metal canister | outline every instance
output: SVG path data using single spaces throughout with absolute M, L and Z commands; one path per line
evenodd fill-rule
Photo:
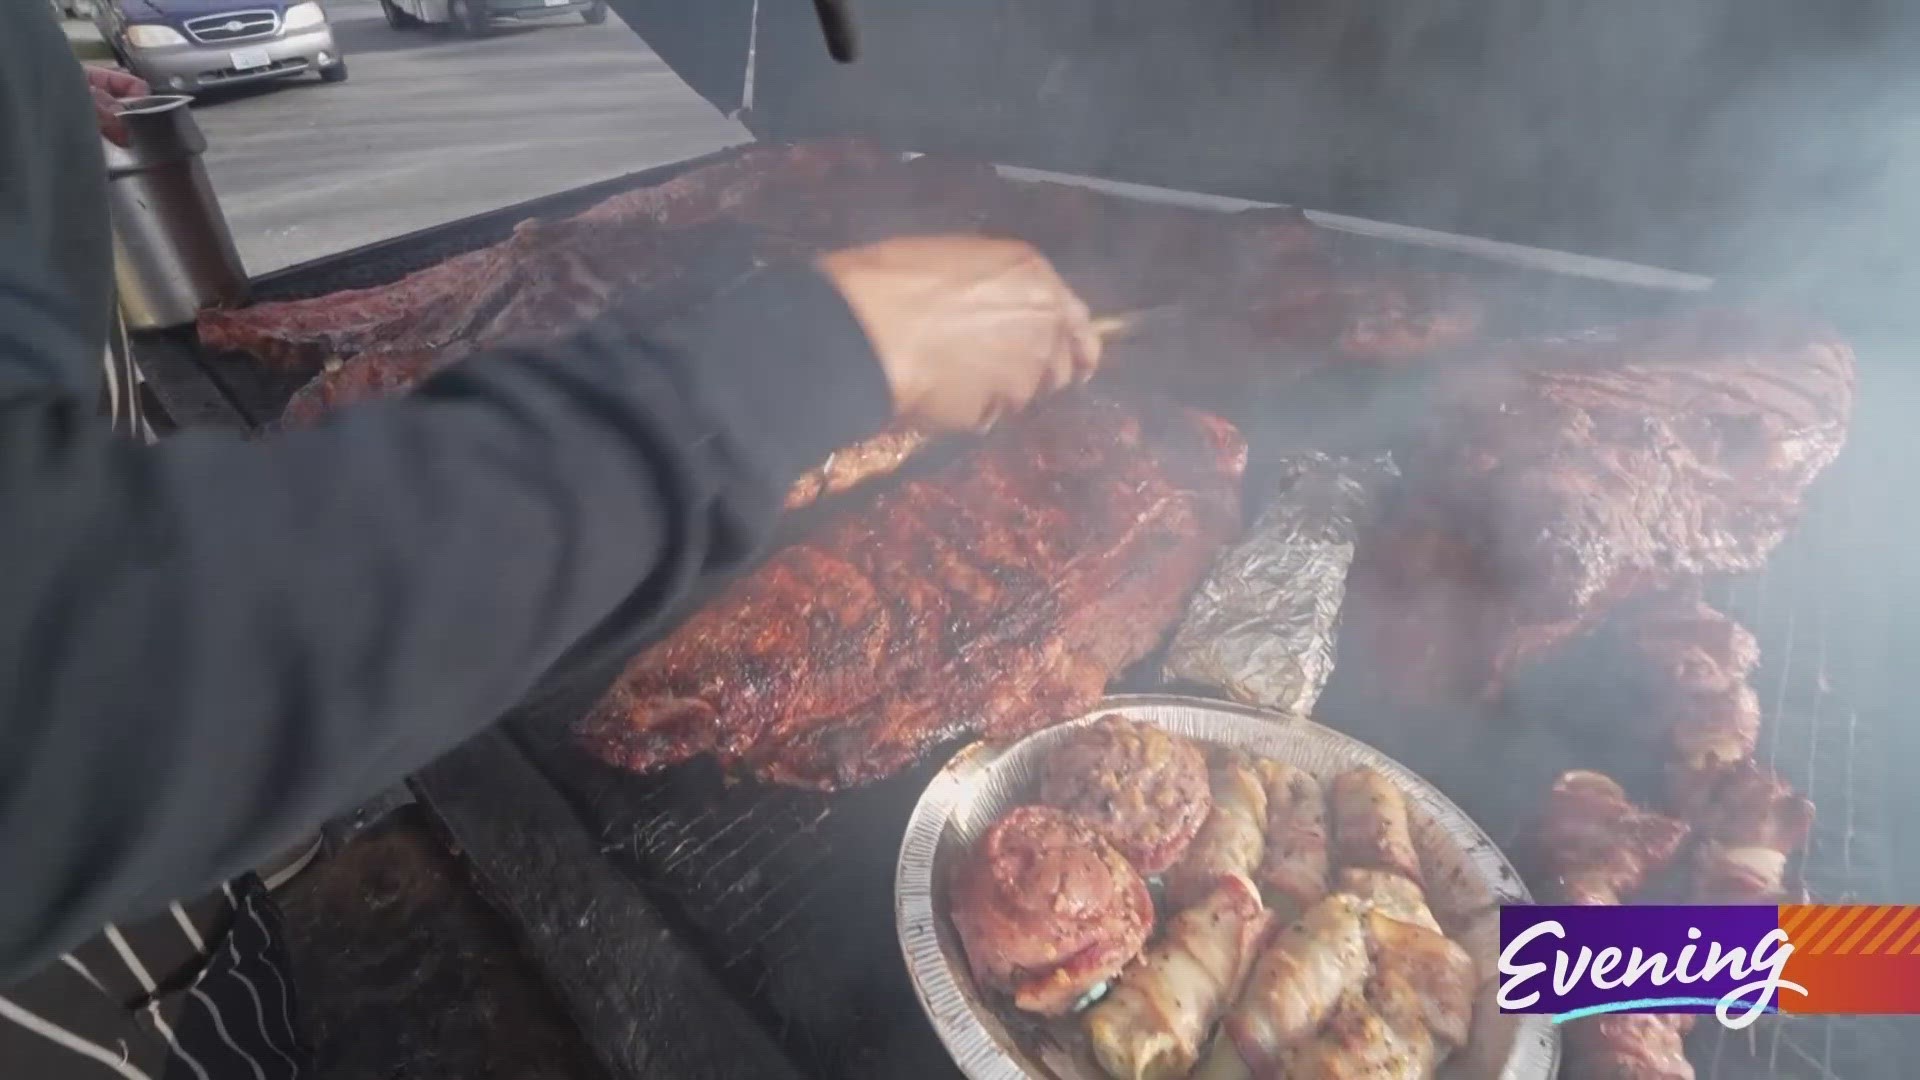
M 203 306 L 240 301 L 246 295 L 247 275 L 201 159 L 207 144 L 183 96 L 157 96 L 126 100 L 121 116 L 129 139 L 125 148 L 105 141 L 113 229 L 116 280 L 121 307 L 129 327 L 145 329 L 190 324 Z

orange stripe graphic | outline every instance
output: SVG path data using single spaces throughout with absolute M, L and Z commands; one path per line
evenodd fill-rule
M 1883 905 L 1869 910 L 1868 914 L 1860 922 L 1857 928 L 1839 945 L 1837 952 L 1841 955 L 1851 954 L 1854 949 L 1875 927 L 1885 921 L 1893 920 L 1897 921 L 1900 909 Z
M 1841 905 L 1834 907 L 1838 917 L 1815 939 L 1810 940 L 1806 950 L 1811 953 L 1817 955 L 1829 952 L 1851 927 L 1859 923 L 1862 913 L 1861 909 L 1854 905 Z
M 1838 909 L 1831 907 L 1816 907 L 1812 909 L 1811 917 L 1804 919 L 1798 930 L 1789 932 L 1789 940 L 1796 945 L 1796 951 L 1804 951 L 1800 943 L 1810 941 L 1811 937 L 1819 932 L 1825 924 L 1838 917 Z
M 1905 952 L 1916 936 L 1920 936 L 1920 920 L 1916 920 L 1896 942 L 1885 951 L 1889 954 L 1899 954 Z
M 1808 905 L 1781 905 L 1778 909 L 1778 927 L 1787 932 L 1789 941 L 1799 940 L 1801 926 L 1811 914 L 1812 910 Z
M 1879 955 L 1882 951 L 1882 947 L 1904 928 L 1920 921 L 1920 910 L 1913 907 L 1900 908 L 1897 917 L 1889 921 L 1862 949 L 1863 955 Z

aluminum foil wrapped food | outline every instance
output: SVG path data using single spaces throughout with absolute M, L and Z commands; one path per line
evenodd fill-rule
M 1357 536 L 1385 486 L 1399 474 L 1388 454 L 1343 458 L 1306 451 L 1281 460 L 1276 494 L 1241 543 L 1222 554 L 1193 598 L 1170 644 L 1164 668 L 1168 680 L 1213 688 L 1242 703 L 1303 715 L 1310 714 L 1334 667 L 1339 616 Z

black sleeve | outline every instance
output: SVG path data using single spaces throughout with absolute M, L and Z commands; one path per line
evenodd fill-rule
M 885 380 L 852 314 L 827 282 L 810 272 L 781 272 L 745 282 L 699 313 L 643 333 L 609 318 L 564 347 L 483 354 L 437 376 L 408 398 L 341 413 L 331 424 L 259 443 L 187 432 L 152 448 L 121 443 L 69 399 L 35 389 L 0 391 L 0 985 L 28 973 L 106 922 L 194 893 L 260 860 L 358 795 L 416 768 L 507 711 L 569 645 L 613 616 L 641 626 L 662 619 L 703 575 L 740 564 L 767 535 L 789 482 L 832 449 L 875 430 L 888 413 Z

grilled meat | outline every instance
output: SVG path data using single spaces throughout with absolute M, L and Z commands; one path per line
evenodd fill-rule
M 1563 723 L 1586 743 L 1598 764 L 1685 819 L 1714 790 L 1716 775 L 1749 759 L 1758 740 L 1761 718 L 1758 696 L 1748 681 L 1759 661 L 1758 642 L 1743 626 L 1703 602 L 1691 585 L 1625 603 L 1590 632 L 1538 665 L 1542 689 L 1587 703 L 1569 711 Z
M 1017 1008 L 1046 1015 L 1063 1015 L 1094 988 L 1114 976 L 1142 949 L 1154 919 L 1151 897 L 1142 878 L 1123 857 L 1082 820 L 1045 806 L 1016 808 L 991 827 L 958 866 L 952 885 L 951 916 L 977 981 L 1011 995 Z
M 1443 931 L 1428 903 L 1423 890 L 1418 884 L 1395 871 L 1348 867 L 1340 870 L 1335 877 L 1335 890 L 1357 897 L 1366 902 L 1371 909 L 1394 919 L 1439 933 Z
M 1174 915 L 1144 954 L 1125 970 L 1109 995 L 1087 1012 L 1086 1027 L 1097 1061 L 1114 1080 L 1176 1080 L 1187 1075 L 1199 1059 L 1216 1022 L 1238 992 L 1268 927 L 1269 917 L 1252 882 L 1230 872 L 1216 879 L 1213 888 L 1193 905 Z
M 1806 844 L 1814 821 L 1814 805 L 1771 770 L 1750 761 L 1725 769 L 1714 777 L 1712 792 L 1693 813 L 1694 834 L 1699 840 L 1693 864 L 1693 899 L 1705 903 L 1767 904 L 1785 901 L 1782 892 L 1787 863 Z
M 1276 907 L 1284 907 L 1289 917 L 1321 899 L 1327 892 L 1329 867 L 1326 800 L 1319 781 L 1304 769 L 1282 762 L 1262 760 L 1258 765 L 1267 792 L 1266 848 L 1256 879 Z
M 1154 725 L 1111 714 L 1074 731 L 1046 758 L 1038 786 L 1040 802 L 1076 813 L 1093 825 L 1145 875 L 1158 876 L 1180 861 L 1208 819 L 1213 803 L 1205 758 L 1197 746 Z
M 1375 967 L 1375 979 L 1386 977 L 1400 981 L 1411 990 L 1422 1024 L 1438 1039 L 1453 1049 L 1464 1045 L 1469 1035 L 1477 983 L 1475 961 L 1465 948 L 1436 929 L 1400 920 L 1377 908 L 1366 915 L 1366 926 Z
M 282 417 L 282 422 L 292 426 L 307 426 L 317 423 L 326 415 L 348 405 L 394 395 L 408 390 L 463 354 L 462 349 L 423 349 L 406 352 L 386 351 L 364 353 L 350 359 L 328 361 L 321 372 L 292 395 Z
M 1246 449 L 1231 425 L 1190 410 L 1155 405 L 1137 410 L 1087 393 L 1060 396 L 999 429 L 986 443 L 933 474 L 902 484 L 775 554 L 632 663 L 611 693 L 577 727 L 581 744 L 604 761 L 643 771 L 708 753 L 774 782 L 831 790 L 890 775 L 944 742 L 970 735 L 1007 739 L 1089 708 L 1103 692 L 1108 679 L 1153 648 L 1214 555 L 1238 528 L 1238 486 Z
M 1676 858 L 1690 831 L 1686 823 L 1634 806 L 1618 783 L 1599 772 L 1575 771 L 1564 774 L 1555 782 L 1538 836 L 1539 855 L 1550 878 L 1549 896 L 1559 903 L 1612 905 L 1628 899 Z M 1692 1017 L 1678 1015 L 1620 1014 L 1579 1019 L 1565 1025 L 1566 1055 L 1565 1072 L 1569 1080 L 1693 1080 L 1694 1071 L 1684 1054 L 1683 1037 L 1692 1026 Z
M 525 223 L 500 243 L 454 257 L 386 285 L 338 292 L 313 298 L 202 311 L 198 326 L 201 343 L 211 351 L 241 351 L 288 368 L 373 349 L 406 351 L 443 346 L 470 332 L 485 313 L 506 308 L 520 289 L 536 284 L 556 267 L 569 279 L 587 263 L 622 274 L 671 271 L 673 265 L 631 256 L 663 233 L 717 220 L 759 200 L 794 203 L 820 190 L 827 178 L 898 167 L 898 156 L 849 141 L 818 141 L 791 146 L 755 146 L 657 185 L 618 194 L 561 223 Z M 597 259 L 591 252 L 627 252 L 625 264 Z M 582 294 L 601 291 L 596 285 L 582 281 Z
M 1677 857 L 1690 832 L 1685 822 L 1635 806 L 1617 782 L 1601 773 L 1572 770 L 1555 780 L 1536 840 L 1539 863 L 1560 903 L 1613 905 L 1635 892 Z
M 1643 1014 L 1615 1014 L 1585 1018 L 1564 1025 L 1567 1080 L 1694 1080 L 1695 1070 L 1685 1055 L 1684 1034 L 1691 1026 L 1692 1016 Z
M 1371 971 L 1365 903 L 1347 894 L 1332 894 L 1314 905 L 1299 921 L 1281 931 L 1257 961 L 1243 993 L 1229 1014 L 1225 1025 L 1241 1058 L 1257 1075 L 1280 1065 L 1285 1050 L 1314 1036 L 1346 995 L 1359 989 Z
M 1460 348 L 1476 341 L 1485 316 L 1485 306 L 1468 279 L 1458 274 L 1412 271 L 1326 271 L 1318 268 L 1285 267 L 1250 282 L 1249 319 L 1259 334 L 1269 339 L 1313 347 L 1342 362 L 1395 366 Z
M 1691 588 L 1652 596 L 1624 605 L 1574 649 L 1571 669 L 1601 671 L 1625 696 L 1608 695 L 1606 715 L 1593 721 L 1616 746 L 1622 767 L 1648 759 L 1664 762 L 1665 805 L 1678 818 L 1688 823 L 1696 846 L 1692 859 L 1694 899 L 1704 902 L 1763 903 L 1778 901 L 1788 862 L 1805 844 L 1813 821 L 1814 807 L 1776 774 L 1752 761 L 1761 723 L 1759 699 L 1748 679 L 1760 660 L 1757 641 L 1743 626 L 1705 604 Z
M 1853 402 L 1853 359 L 1847 346 L 1829 332 L 1748 313 L 1706 312 L 1616 330 L 1511 344 L 1482 363 L 1450 367 L 1441 401 L 1402 457 L 1406 479 L 1379 524 L 1364 533 L 1349 582 L 1342 634 L 1342 664 L 1363 665 L 1394 699 L 1415 703 L 1483 700 L 1498 693 L 1516 663 L 1569 638 L 1626 597 L 1704 575 L 1757 569 L 1794 521 L 1805 489 L 1840 451 Z
M 1387 776 L 1375 769 L 1363 767 L 1349 770 L 1334 778 L 1328 800 L 1333 830 L 1333 861 L 1338 866 L 1370 868 L 1395 872 L 1418 884 L 1424 881 L 1419 858 L 1413 843 L 1407 805 L 1403 793 Z
M 786 509 L 797 509 L 821 498 L 848 490 L 870 479 L 892 473 L 925 444 L 926 436 L 914 430 L 892 429 L 835 452 L 821 466 L 806 473 L 790 488 L 785 501 Z
M 1288 390 L 1309 378 L 1338 370 L 1377 371 L 1400 369 L 1469 346 L 1479 339 L 1484 307 L 1473 281 L 1460 275 L 1331 268 L 1323 265 L 1297 264 L 1255 272 L 1229 280 L 1207 279 L 1204 288 L 1191 296 L 1178 317 L 1162 320 L 1115 344 L 1103 362 L 1102 378 L 1117 384 L 1164 393 L 1194 405 L 1215 410 L 1257 412 L 1262 405 L 1283 403 Z
M 1348 993 L 1323 1028 L 1304 1044 L 1283 1054 L 1281 1066 L 1272 1074 L 1292 1080 L 1428 1080 L 1437 1062 L 1437 1049 L 1431 1035 L 1421 1023 L 1418 995 L 1403 981 L 1385 974 L 1370 981 L 1363 991 Z
M 1166 897 L 1177 910 L 1196 902 L 1214 890 L 1218 879 L 1231 874 L 1250 879 L 1260 866 L 1265 850 L 1269 800 L 1256 762 L 1244 753 L 1228 752 L 1210 772 L 1211 808 L 1205 822 L 1182 858 L 1166 877 Z

